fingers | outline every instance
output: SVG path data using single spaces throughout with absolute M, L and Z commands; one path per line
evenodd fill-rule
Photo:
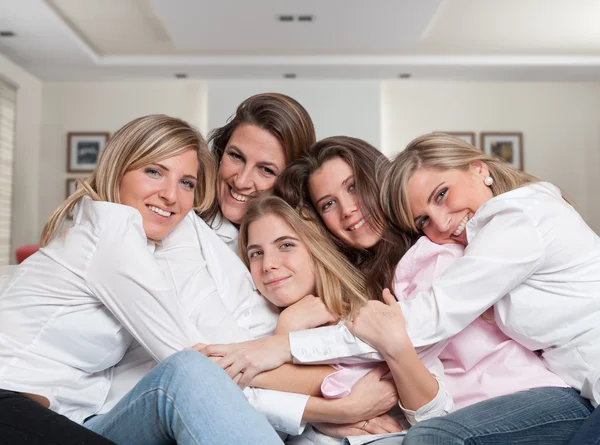
M 395 297 L 388 288 L 385 288 L 382 293 L 382 297 L 384 301 L 387 305 L 390 305 L 397 304 L 397 300 Z
M 206 346 L 207 345 L 200 343 L 198 343 L 194 345 L 189 347 L 184 348 L 184 350 L 194 350 L 199 351 L 201 352 Z
M 224 356 L 228 353 L 234 352 L 232 347 L 231 349 L 231 345 L 226 345 L 215 344 L 211 345 L 205 345 L 200 349 L 196 349 L 196 345 L 192 347 L 207 356 Z
M 378 423 L 376 418 L 371 420 L 363 427 L 364 432 L 370 434 L 384 434 L 389 432 Z
M 385 430 L 385 433 L 393 433 L 402 431 L 402 428 L 398 422 L 391 416 L 387 414 L 384 414 L 371 420 L 370 423 L 374 423 L 380 427 L 381 429 Z
M 242 376 L 238 382 L 238 386 L 243 389 L 250 385 L 250 384 L 252 380 L 260 371 L 255 367 L 249 367 L 245 369 L 244 368 Z

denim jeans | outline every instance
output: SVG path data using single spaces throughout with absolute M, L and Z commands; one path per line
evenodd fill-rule
M 446 416 L 427 420 L 412 427 L 402 442 L 402 438 L 386 438 L 372 443 L 378 445 L 448 445 L 503 445 L 507 444 L 532 445 L 567 445 L 593 410 L 591 404 L 574 390 L 569 388 L 551 388 L 547 387 L 529 390 L 487 400 L 456 411 Z
M 588 419 L 583 424 L 581 428 L 568 444 L 570 445 L 600 445 L 600 409 L 597 407 Z
M 250 444 L 281 445 L 282 441 L 263 415 L 250 405 L 241 391 L 222 369 L 197 351 L 183 351 L 172 356 L 152 370 L 107 414 L 95 416 L 85 422 L 84 426 L 119 444 L 136 445 L 156 445 L 176 443 L 180 445 L 243 445 Z

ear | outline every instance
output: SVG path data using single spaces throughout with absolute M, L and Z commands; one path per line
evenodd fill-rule
M 470 168 L 471 173 L 475 175 L 484 179 L 488 176 L 489 176 L 489 170 L 488 165 L 481 161 L 475 161 L 471 163 Z

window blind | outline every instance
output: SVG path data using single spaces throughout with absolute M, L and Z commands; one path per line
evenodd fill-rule
M 12 256 L 11 251 L 11 222 L 12 200 L 13 168 L 13 157 L 15 138 L 16 94 L 16 90 L 14 87 L 0 79 L 0 265 L 8 265 Z

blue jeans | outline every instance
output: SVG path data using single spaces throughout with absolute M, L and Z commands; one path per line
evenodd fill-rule
M 584 423 L 582 427 L 572 439 L 569 445 L 600 445 L 600 408 L 597 407 L 588 419 Z
M 391 438 L 372 442 L 378 445 L 395 445 L 401 443 L 405 445 L 501 445 L 509 444 L 546 445 L 567 445 L 593 410 L 591 404 L 574 390 L 569 388 L 537 388 L 487 400 L 456 411 L 446 416 L 423 421 L 410 429 L 403 442 L 399 439 Z
M 222 369 L 197 351 L 183 351 L 172 356 L 154 368 L 107 414 L 96 416 L 85 422 L 84 426 L 119 444 L 136 445 L 159 445 L 163 444 L 194 445 L 244 445 L 249 444 L 282 445 L 281 439 L 263 416 L 250 405 L 241 391 Z

